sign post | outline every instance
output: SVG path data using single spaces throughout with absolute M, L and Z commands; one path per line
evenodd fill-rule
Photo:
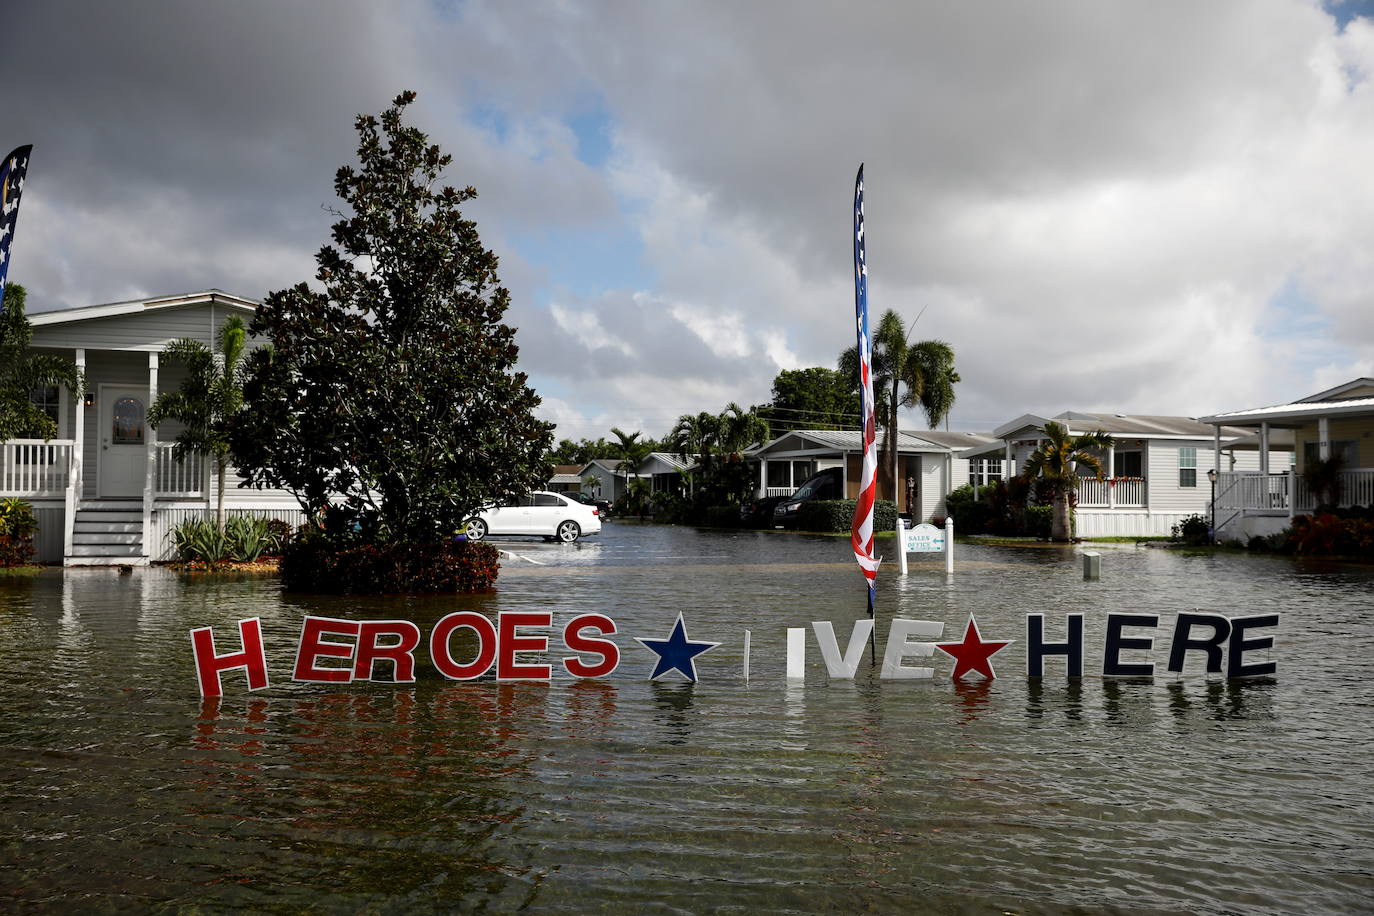
M 943 552 L 945 556 L 945 570 L 947 575 L 953 575 L 953 555 L 954 525 L 952 517 L 947 517 L 943 530 L 933 525 L 924 523 L 908 528 L 904 519 L 899 518 L 897 524 L 899 571 L 904 577 L 908 572 L 908 567 L 906 553 L 911 552 Z

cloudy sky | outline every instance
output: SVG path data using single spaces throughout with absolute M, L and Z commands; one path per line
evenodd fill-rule
M 921 317 L 916 336 L 949 341 L 962 376 L 951 428 L 983 431 L 1025 412 L 1085 410 L 1196 415 L 1286 401 L 1374 370 L 1374 16 L 1370 3 L 1297 0 L 993 3 L 650 2 L 365 0 L 93 3 L 15 0 L 0 39 L 7 145 L 35 144 L 9 279 L 28 285 L 33 312 L 215 287 L 252 297 L 313 277 L 313 253 L 327 240 L 334 168 L 354 157 L 353 115 L 380 111 L 401 88 L 420 93 L 411 119 L 454 156 L 450 182 L 479 188 L 468 212 L 501 260 L 525 368 L 562 436 L 599 436 L 613 425 L 661 436 L 680 413 L 765 402 L 778 370 L 833 363 L 852 338 L 850 211 L 854 170 L 865 161 L 872 307 Z

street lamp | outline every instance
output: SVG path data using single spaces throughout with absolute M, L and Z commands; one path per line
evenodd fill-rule
M 1210 540 L 1214 546 L 1216 543 L 1216 532 L 1215 528 L 1216 508 L 1215 504 L 1216 490 L 1216 486 L 1218 475 L 1215 467 L 1207 470 L 1207 477 L 1211 486 L 1211 524 L 1210 528 L 1211 536 Z

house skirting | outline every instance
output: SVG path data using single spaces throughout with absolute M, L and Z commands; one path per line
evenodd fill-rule
M 1171 533 L 1172 527 L 1184 519 L 1196 514 L 1205 514 L 1205 509 L 1194 512 L 1152 512 L 1148 510 L 1096 509 L 1080 508 L 1075 509 L 1075 535 L 1082 538 L 1103 537 L 1168 537 Z
M 150 529 L 147 542 L 150 546 L 149 557 L 152 562 L 166 562 L 176 559 L 173 533 L 177 527 L 187 521 L 195 519 L 213 518 L 214 508 L 205 509 L 204 503 L 197 505 L 156 506 L 152 512 Z M 298 506 L 292 507 L 276 506 L 268 508 L 225 507 L 226 519 L 236 515 L 258 516 L 286 521 L 294 527 L 306 521 L 304 513 Z
M 1216 538 L 1219 542 L 1236 541 L 1246 544 L 1254 537 L 1265 537 L 1282 532 L 1291 526 L 1292 520 L 1287 510 L 1269 510 L 1247 509 L 1245 510 L 1218 510 Z

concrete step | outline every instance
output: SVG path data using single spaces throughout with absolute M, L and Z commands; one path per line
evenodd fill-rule
M 64 565 L 68 567 L 97 567 L 130 566 L 149 566 L 148 560 L 143 557 L 76 556 L 67 556 L 64 560 Z
M 71 557 L 103 557 L 126 558 L 140 556 L 142 551 L 141 544 L 136 543 L 132 544 L 73 544 Z
M 135 512 L 111 510 L 94 511 L 86 510 L 78 510 L 75 515 L 75 523 L 136 523 L 141 526 L 143 517 L 141 511 Z
M 74 524 L 73 530 L 75 534 L 106 533 L 142 533 L 142 522 L 116 522 L 81 520 L 77 520 Z
M 116 546 L 141 545 L 142 537 L 141 532 L 132 533 L 99 532 L 101 533 L 73 533 L 73 545 L 107 545 Z

